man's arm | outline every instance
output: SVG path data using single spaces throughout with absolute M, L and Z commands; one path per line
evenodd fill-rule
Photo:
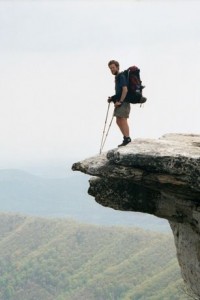
M 115 104 L 115 106 L 120 106 L 124 100 L 127 94 L 128 90 L 127 86 L 123 86 L 122 89 L 121 98 L 120 96 L 119 102 L 118 100 Z
M 119 102 L 121 102 L 121 104 L 124 100 L 127 94 L 128 90 L 127 86 L 123 86 L 122 88 L 122 92 Z

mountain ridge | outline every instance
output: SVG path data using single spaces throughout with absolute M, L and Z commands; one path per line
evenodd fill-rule
M 113 225 L 138 226 L 146 229 L 150 226 L 152 230 L 163 231 L 170 231 L 168 224 L 160 219 L 142 215 L 138 213 L 132 214 L 128 213 L 116 212 L 108 208 L 104 208 L 92 201 L 92 198 L 88 195 L 86 191 L 88 184 L 88 179 L 81 174 L 77 178 L 73 172 L 71 177 L 67 176 L 66 178 L 47 178 L 36 176 L 20 170 L 14 170 L 8 171 L 0 170 L 0 211 L 21 213 L 38 216 L 70 218 L 87 223 L 103 225 Z

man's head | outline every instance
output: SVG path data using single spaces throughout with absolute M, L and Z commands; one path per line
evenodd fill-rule
M 113 75 L 117 75 L 119 72 L 119 62 L 115 61 L 116 60 L 111 60 L 110 62 L 109 60 L 108 67 L 110 68 L 111 72 Z

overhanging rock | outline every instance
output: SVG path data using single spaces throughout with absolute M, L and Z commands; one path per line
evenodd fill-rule
M 89 194 L 95 197 L 96 201 L 104 206 L 108 206 L 118 210 L 129 211 L 137 211 L 151 214 L 169 220 L 172 229 L 174 234 L 177 250 L 177 254 L 183 277 L 186 282 L 194 293 L 200 298 L 200 135 L 174 134 L 168 134 L 158 139 L 136 139 L 125 147 L 114 149 L 105 153 L 74 164 L 72 168 L 74 170 L 80 171 L 93 176 L 90 181 Z

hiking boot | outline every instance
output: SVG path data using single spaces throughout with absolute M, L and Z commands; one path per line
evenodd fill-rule
M 129 137 L 124 137 L 124 139 L 122 143 L 123 144 L 118 145 L 118 147 L 125 146 L 129 143 L 131 142 L 131 138 Z

